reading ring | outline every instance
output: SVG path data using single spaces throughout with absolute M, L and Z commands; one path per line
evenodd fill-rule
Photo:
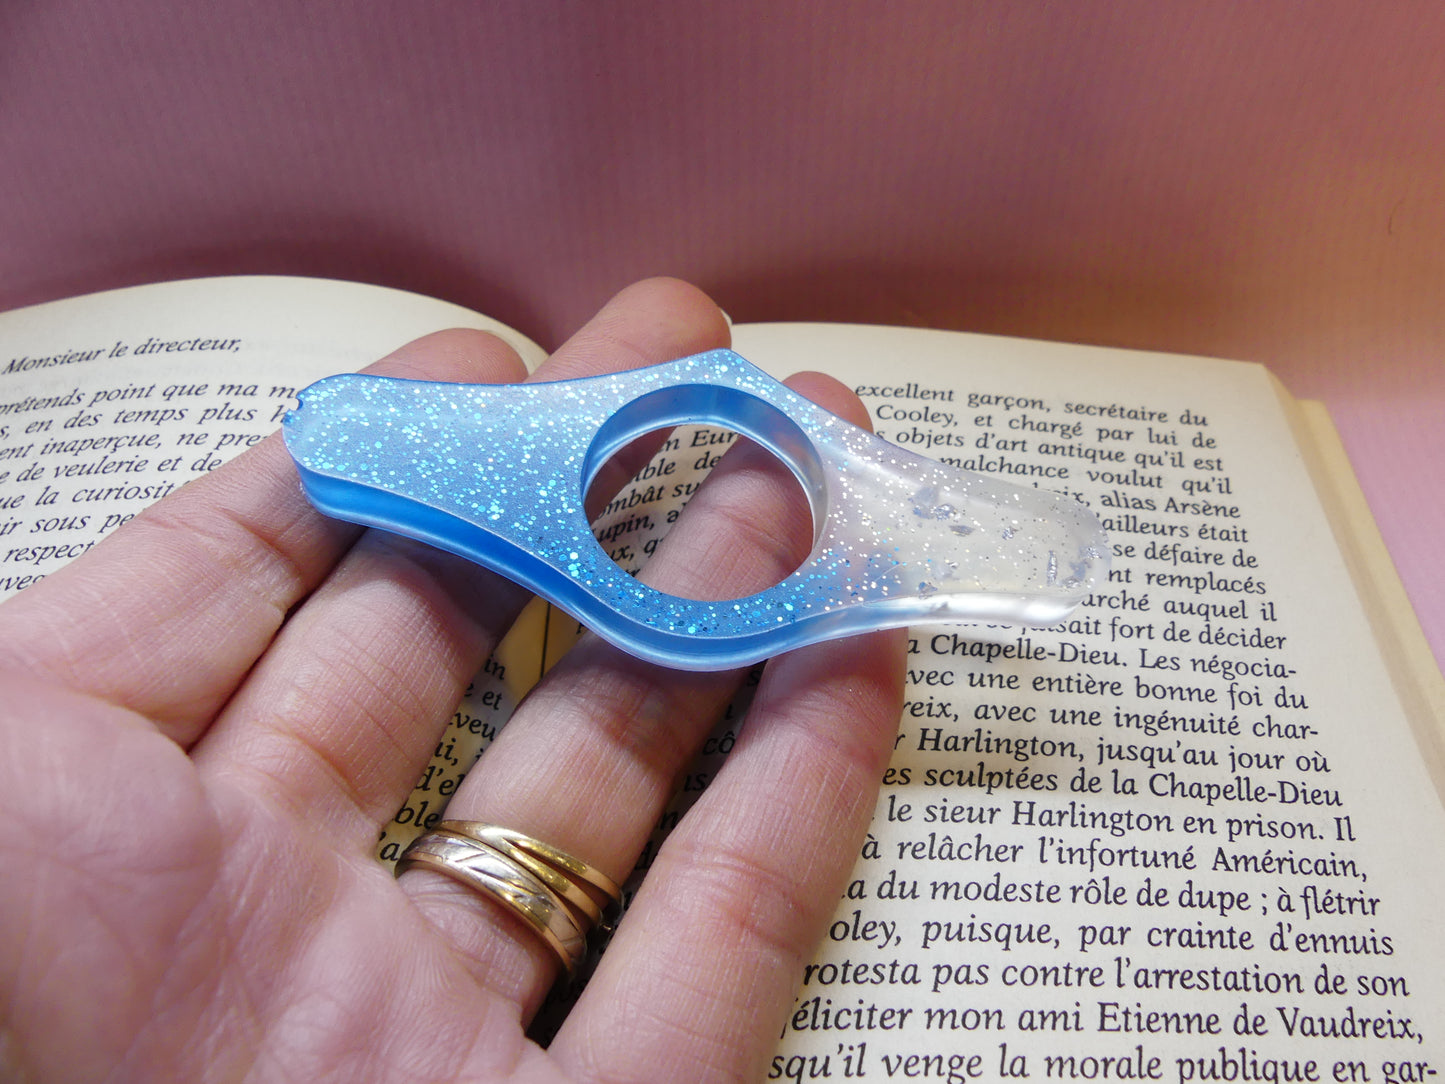
M 323 513 L 420 540 L 469 558 L 535 591 L 612 643 L 644 659 L 679 669 L 719 670 L 748 665 L 795 647 L 869 630 L 943 621 L 1011 621 L 1048 626 L 1062 620 L 1106 579 L 1110 552 L 1100 520 L 1081 501 L 961 470 L 896 447 L 822 409 L 730 351 L 718 350 L 657 366 L 574 380 L 507 385 L 445 384 L 354 374 L 331 377 L 306 389 L 282 427 L 306 494 Z M 622 570 L 595 537 L 584 508 L 589 487 L 613 454 L 644 433 L 694 422 L 724 426 L 759 443 L 789 467 L 807 495 L 814 525 L 814 550 L 792 574 L 753 596 L 715 601 L 688 599 L 658 591 Z
M 395 864 L 397 876 L 413 866 L 437 871 L 499 902 L 528 925 L 552 951 L 568 975 L 573 974 L 585 956 L 587 933 L 620 903 L 620 888 L 600 870 L 546 843 L 516 831 L 481 822 L 449 820 L 415 838 Z

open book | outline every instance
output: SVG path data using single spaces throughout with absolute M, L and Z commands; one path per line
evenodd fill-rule
M 1445 1066 L 1445 790 L 1440 680 L 1323 410 L 1291 400 L 1259 366 L 919 330 L 827 325 L 737 326 L 735 349 L 776 376 L 807 367 L 833 373 L 862 395 L 886 439 L 957 465 L 1064 492 L 1094 507 L 1109 529 L 1115 558 L 1108 583 L 1061 626 L 1043 629 L 961 626 L 912 629 L 908 697 L 871 831 L 819 957 L 807 967 L 770 1074 L 777 1079 L 969 1080 L 1422 1081 Z M 141 508 L 274 430 L 300 387 L 328 373 L 355 369 L 427 330 L 467 324 L 504 335 L 534 364 L 542 351 L 505 327 L 451 305 L 373 287 L 294 279 L 217 279 L 117 291 L 0 315 L 0 594 L 14 593 L 85 550 Z M 448 795 L 533 681 L 576 632 L 574 623 L 534 607 L 472 685 L 415 792 L 378 844 L 383 860 L 441 814 Z M 682 433 L 660 451 L 667 486 L 644 483 L 596 525 L 599 540 L 624 567 L 639 562 L 726 434 Z M 734 738 L 741 705 L 723 720 L 659 831 L 703 788 Z

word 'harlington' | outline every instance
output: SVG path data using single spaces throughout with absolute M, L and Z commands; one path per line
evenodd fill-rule
M 1173 816 L 1129 809 L 1092 809 L 1078 800 L 1070 800 L 1065 806 L 1050 806 L 1034 800 L 1014 800 L 1012 825 L 1022 827 L 1059 828 L 1105 831 L 1117 837 L 1133 832 L 1157 831 L 1173 832 Z

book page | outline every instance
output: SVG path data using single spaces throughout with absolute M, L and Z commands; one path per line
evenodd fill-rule
M 276 430 L 300 388 L 326 375 L 359 369 L 418 336 L 450 327 L 477 327 L 504 338 L 533 369 L 545 355 L 539 346 L 499 322 L 450 304 L 396 290 L 319 279 L 242 277 L 184 281 L 112 291 L 0 314 L 0 598 L 9 596 L 83 553 L 150 503 L 219 465 Z M 431 820 L 540 669 L 540 627 L 532 616 L 509 638 L 474 681 L 412 798 L 378 845 L 389 855 Z
M 1108 582 L 1066 622 L 1050 629 L 945 626 L 912 629 L 907 704 L 873 824 L 821 954 L 807 968 L 770 1079 L 948 1080 L 1409 1081 L 1432 1079 L 1445 1060 L 1445 816 L 1268 374 L 1256 366 L 922 331 L 779 325 L 736 328 L 738 352 L 778 375 L 806 367 L 833 373 L 862 395 L 884 437 L 929 456 L 1075 496 L 1104 518 L 1115 554 Z
M 82 553 L 142 508 L 276 431 L 297 390 L 323 376 L 358 369 L 422 334 L 448 327 L 478 327 L 500 335 L 534 363 L 541 349 L 501 324 L 453 305 L 384 288 L 314 279 L 247 277 L 185 281 L 111 291 L 0 314 L 0 597 L 5 597 Z

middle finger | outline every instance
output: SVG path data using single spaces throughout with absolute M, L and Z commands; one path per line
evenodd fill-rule
M 587 639 L 561 660 L 523 704 L 469 774 L 447 808 L 448 819 L 485 821 L 526 833 L 590 862 L 619 883 L 626 877 L 675 790 L 678 779 L 746 672 L 700 673 L 674 671 L 632 658 L 596 639 Z M 737 597 L 764 589 L 790 573 L 807 554 L 812 538 L 803 497 L 784 467 L 756 445 L 744 444 L 727 453 L 645 569 L 647 581 L 671 593 L 715 599 Z M 531 1013 L 555 976 L 555 962 L 545 947 L 499 907 L 439 875 L 419 869 L 401 881 L 485 984 Z M 853 421 L 866 424 L 866 414 L 855 398 L 833 382 L 814 377 L 795 387 Z

